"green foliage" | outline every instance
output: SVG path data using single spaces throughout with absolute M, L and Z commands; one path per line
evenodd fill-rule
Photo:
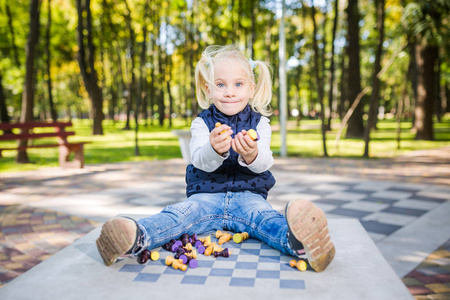
M 91 136 L 91 121 L 81 120 L 74 120 L 74 129 L 76 136 L 69 137 L 69 141 L 90 141 L 91 143 L 85 145 L 85 164 L 95 164 L 142 161 L 181 158 L 181 153 L 177 138 L 168 127 L 151 126 L 145 127 L 142 123 L 139 128 L 139 142 L 140 156 L 134 156 L 134 130 L 123 131 L 123 122 L 105 122 L 105 136 Z M 450 145 L 450 115 L 447 115 L 441 123 L 436 123 L 436 141 L 415 141 L 410 122 L 401 122 L 401 149 L 397 149 L 396 123 L 394 119 L 379 121 L 378 130 L 372 134 L 371 151 L 373 158 L 380 158 L 393 157 L 404 154 L 410 151 L 436 148 Z M 322 156 L 322 145 L 319 120 L 301 120 L 301 128 L 296 128 L 295 123 L 292 119 L 289 123 L 289 128 L 287 137 L 288 151 L 288 156 L 315 157 Z M 0 172 L 12 172 L 58 166 L 58 148 L 40 148 L 27 150 L 32 164 L 15 164 L 16 151 L 6 151 L 2 153 L 4 157 L 0 159 Z M 327 148 L 331 157 L 360 158 L 364 149 L 364 142 L 356 139 L 345 139 L 340 142 L 339 151 L 336 151 L 334 141 L 336 130 L 327 133 L 328 141 Z M 275 130 L 272 139 L 272 149 L 276 157 L 280 151 L 280 132 Z M 188 129 L 183 120 L 176 119 L 174 123 L 174 129 Z M 14 146 L 15 142 L 1 142 L 0 146 Z M 46 143 L 55 141 L 43 139 L 35 143 Z
M 420 42 L 423 42 L 432 45 L 438 45 L 449 40 L 445 39 L 449 37 L 448 19 L 450 11 L 450 1 L 446 0 L 436 0 L 432 1 L 420 0 L 408 4 L 405 9 L 401 19 L 403 25 L 411 37 L 416 39 Z M 443 25 L 443 18 L 447 24 L 447 26 Z

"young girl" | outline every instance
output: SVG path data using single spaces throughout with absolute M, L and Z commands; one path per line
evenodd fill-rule
M 270 148 L 271 130 L 268 117 L 272 92 L 271 73 L 265 62 L 248 60 L 235 46 L 209 46 L 204 52 L 196 68 L 196 77 L 197 99 L 200 106 L 204 109 L 192 123 L 191 128 L 192 137 L 190 145 L 192 163 L 186 168 L 187 200 L 167 207 L 158 214 L 137 221 L 127 218 L 115 218 L 106 222 L 97 241 L 97 247 L 106 265 L 112 265 L 120 255 L 129 254 L 136 256 L 146 249 L 152 249 L 180 237 L 183 233 L 194 234 L 201 234 L 208 231 L 225 229 L 235 232 L 247 232 L 251 237 L 262 241 L 274 248 L 287 254 L 299 257 L 306 256 L 311 267 L 318 272 L 323 271 L 333 259 L 335 250 L 328 233 L 327 222 L 323 212 L 311 202 L 299 200 L 287 204 L 285 216 L 272 208 L 266 200 L 268 192 L 276 182 L 269 169 L 274 164 Z M 253 140 L 247 132 L 251 128 L 259 134 L 259 140 Z

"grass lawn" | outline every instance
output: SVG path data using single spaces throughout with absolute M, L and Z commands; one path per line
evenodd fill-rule
M 76 136 L 69 137 L 69 141 L 91 141 L 85 147 L 85 164 L 94 164 L 135 161 L 159 160 L 182 157 L 177 138 L 172 132 L 173 129 L 190 129 L 183 120 L 174 120 L 172 128 L 155 125 L 146 127 L 142 124 L 139 128 L 139 156 L 135 156 L 135 130 L 123 130 L 124 122 L 114 122 L 107 120 L 103 122 L 104 136 L 92 136 L 91 121 L 87 120 L 73 120 Z M 413 150 L 430 149 L 450 145 L 450 117 L 448 114 L 441 123 L 435 123 L 435 141 L 414 141 L 415 134 L 410 131 L 411 122 L 402 122 L 401 127 L 401 147 L 397 150 L 396 120 L 381 120 L 378 124 L 378 131 L 372 131 L 369 155 L 373 158 L 394 157 Z M 286 140 L 288 156 L 307 157 L 323 157 L 322 137 L 320 131 L 320 120 L 301 120 L 300 129 L 296 126 L 295 121 L 289 121 Z M 31 164 L 19 164 L 15 162 L 16 151 L 5 151 L 0 159 L 0 172 L 10 172 L 35 169 L 52 166 L 58 166 L 58 148 L 40 148 L 27 150 Z M 346 139 L 342 136 L 337 151 L 335 141 L 337 130 L 333 125 L 333 130 L 327 133 L 327 150 L 329 156 L 336 157 L 361 158 L 364 151 L 364 141 L 359 139 Z M 275 117 L 273 120 L 274 129 L 272 140 L 272 149 L 276 155 L 280 153 L 281 141 L 280 133 L 276 128 Z M 0 146 L 14 146 L 16 142 L 1 142 Z M 47 141 L 42 139 L 35 142 L 37 143 L 55 142 L 54 138 Z

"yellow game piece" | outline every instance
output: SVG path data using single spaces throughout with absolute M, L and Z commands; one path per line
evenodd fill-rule
M 187 269 L 187 265 L 186 265 L 181 262 L 177 260 L 176 260 L 172 263 L 172 267 L 175 269 L 179 269 L 183 271 L 186 271 Z
M 215 125 L 215 127 L 220 127 L 222 124 L 219 122 L 218 121 Z M 219 133 L 222 134 L 226 132 L 228 130 L 223 130 L 223 131 Z M 227 138 L 229 138 L 228 136 Z
M 242 232 L 244 233 L 238 233 L 234 234 L 233 239 L 234 242 L 236 243 L 240 243 L 249 238 L 249 234 L 246 232 Z
M 217 230 L 215 236 L 218 240 L 223 234 L 223 232 L 219 230 Z
M 186 251 L 191 251 L 193 248 L 191 243 L 187 243 L 184 247 L 184 249 L 188 250 Z
M 204 239 L 200 239 L 201 243 L 202 242 L 204 247 L 208 247 L 210 245 L 211 241 L 211 237 L 209 236 L 205 237 Z
M 291 260 L 289 264 L 290 264 L 290 266 L 294 268 L 295 266 L 298 270 L 302 271 L 306 271 L 307 267 L 307 263 L 303 260 L 299 260 L 298 262 L 294 260 Z
M 160 257 L 160 256 L 159 252 L 155 251 L 153 252 L 151 252 L 151 260 L 155 261 L 159 259 Z
M 173 257 L 169 255 L 170 256 L 167 256 L 165 260 L 165 264 L 168 266 L 173 265 L 171 264 L 175 261 L 174 257 Z
M 205 250 L 204 255 L 208 256 L 212 254 L 214 251 L 218 252 L 224 250 L 215 243 L 211 243 Z
M 186 252 L 185 254 L 187 257 L 196 259 L 197 257 L 197 252 L 194 248 L 191 252 Z
M 259 140 L 259 134 L 253 129 L 249 129 L 247 132 L 247 133 L 251 139 L 255 141 L 258 140 Z
M 220 245 L 224 244 L 224 243 L 229 241 L 232 237 L 232 235 L 228 233 L 223 233 L 221 237 L 219 239 L 218 244 Z

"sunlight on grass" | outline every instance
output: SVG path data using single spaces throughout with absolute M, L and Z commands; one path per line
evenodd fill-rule
M 184 120 L 174 120 L 173 127 L 153 125 L 145 127 L 142 123 L 139 127 L 138 142 L 140 155 L 135 157 L 135 139 L 134 122 L 131 123 L 132 130 L 123 130 L 125 123 L 121 122 L 103 121 L 104 136 L 92 136 L 92 125 L 90 120 L 73 120 L 76 135 L 69 137 L 69 142 L 86 141 L 91 142 L 85 145 L 85 164 L 92 164 L 111 163 L 133 161 L 161 160 L 182 157 L 177 137 L 171 131 L 175 129 L 189 129 Z M 415 134 L 410 130 L 411 122 L 401 122 L 401 148 L 397 150 L 396 120 L 381 120 L 378 124 L 378 130 L 372 131 L 370 146 L 370 156 L 374 158 L 393 157 L 404 154 L 409 151 L 436 148 L 450 145 L 450 117 L 448 114 L 441 123 L 435 123 L 435 141 L 414 141 Z M 322 139 L 319 120 L 302 120 L 298 129 L 295 121 L 290 120 L 287 135 L 287 146 L 288 156 L 299 157 L 318 157 L 323 156 Z M 38 169 L 44 167 L 51 167 L 58 166 L 58 148 L 40 148 L 27 150 L 31 164 L 19 164 L 15 162 L 16 151 L 5 151 L 0 161 L 0 172 L 8 172 Z M 337 129 L 333 129 L 331 132 L 327 132 L 327 152 L 330 157 L 344 157 L 361 158 L 364 151 L 364 141 L 360 139 L 345 139 L 343 134 L 337 151 L 335 141 Z M 281 140 L 279 131 L 274 130 L 272 138 L 272 149 L 276 156 L 280 154 Z M 34 143 L 53 143 L 56 139 L 42 139 Z M 15 141 L 11 142 L 1 142 L 1 146 L 15 146 Z M 274 117 L 271 125 L 277 125 Z

